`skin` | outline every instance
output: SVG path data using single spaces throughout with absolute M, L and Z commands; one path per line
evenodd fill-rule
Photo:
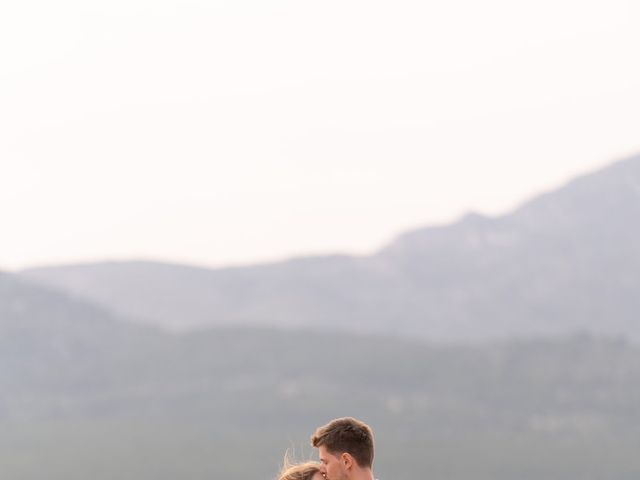
M 347 480 L 344 463 L 340 457 L 329 452 L 327 450 L 323 444 L 319 448 L 320 470 L 326 480 Z
M 343 453 L 335 455 L 327 451 L 324 445 L 318 446 L 320 463 L 320 470 L 325 480 L 373 480 L 373 474 L 370 468 L 364 468 L 360 467 L 352 456 L 348 453 Z
M 311 480 L 325 480 L 325 477 L 321 474 L 323 473 L 318 472 L 314 474 Z

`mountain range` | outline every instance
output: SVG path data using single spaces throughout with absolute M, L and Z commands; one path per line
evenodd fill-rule
M 640 155 L 575 179 L 559 189 L 537 196 L 508 214 L 490 218 L 473 212 L 453 224 L 423 228 L 403 234 L 371 256 L 334 255 L 296 258 L 281 262 L 244 267 L 214 269 L 146 261 L 121 261 L 31 268 L 20 273 L 23 278 L 92 302 L 131 321 L 179 332 L 218 326 L 239 326 L 348 331 L 422 338 L 434 341 L 474 341 L 568 334 L 578 331 L 626 337 L 635 341 L 640 340 L 638 271 L 640 272 Z

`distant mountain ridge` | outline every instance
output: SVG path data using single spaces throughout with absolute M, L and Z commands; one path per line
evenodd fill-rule
M 170 329 L 181 330 L 226 325 L 329 329 L 368 333 L 387 333 L 447 341 L 470 341 L 539 335 L 560 335 L 580 330 L 640 340 L 640 324 L 636 320 L 640 305 L 640 289 L 637 282 L 640 263 L 640 155 L 578 178 L 559 189 L 536 197 L 507 215 L 491 218 L 471 213 L 452 225 L 419 229 L 405 234 L 374 255 L 366 257 L 334 256 L 300 258 L 273 264 L 221 269 L 210 269 L 149 262 L 117 262 L 37 268 L 22 272 L 23 277 L 93 301 L 126 317 Z

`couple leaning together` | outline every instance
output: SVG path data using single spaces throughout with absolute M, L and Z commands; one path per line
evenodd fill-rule
M 374 442 L 372 430 L 369 426 L 362 422 L 353 418 L 348 417 L 333 420 L 326 425 L 319 427 L 311 438 L 311 444 L 319 449 L 319 462 L 308 462 L 291 465 L 287 461 L 277 480 L 374 480 L 372 469 L 374 453 Z

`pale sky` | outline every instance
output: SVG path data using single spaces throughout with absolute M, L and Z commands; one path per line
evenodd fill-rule
M 42 264 L 140 258 L 217 266 L 269 261 L 296 255 L 342 252 L 367 255 L 401 232 L 430 224 L 450 222 L 469 210 L 495 215 L 508 211 L 535 194 L 556 187 L 572 177 L 640 151 L 640 15 L 638 0 L 535 0 L 373 1 L 189 0 L 23 1 L 0 5 L 0 269 L 15 269 Z

